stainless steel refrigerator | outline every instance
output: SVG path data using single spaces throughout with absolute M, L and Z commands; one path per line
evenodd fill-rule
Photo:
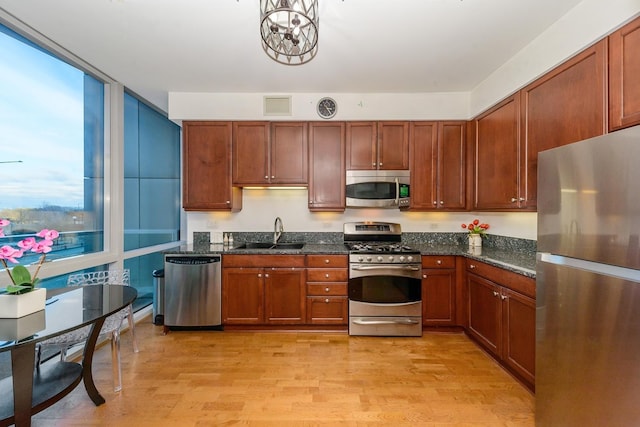
M 640 426 L 640 125 L 540 153 L 538 159 L 538 232 L 536 340 L 536 426 Z

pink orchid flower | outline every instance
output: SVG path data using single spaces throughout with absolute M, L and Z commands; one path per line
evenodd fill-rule
M 42 240 L 44 241 L 37 242 L 33 247 L 31 250 L 36 253 L 47 253 L 51 251 L 51 246 L 53 242 L 50 240 Z
M 24 239 L 17 243 L 18 247 L 19 247 L 25 251 L 33 248 L 36 243 L 36 242 L 35 238 L 31 237 L 29 237 Z
M 38 234 L 37 232 L 36 236 L 43 238 L 46 240 L 51 240 L 55 239 L 59 237 L 59 232 L 55 230 L 51 229 L 51 230 L 47 229 L 42 229 Z
M 7 260 L 13 263 L 18 263 L 17 258 L 22 257 L 24 251 L 19 250 L 7 245 L 0 247 L 0 259 Z
M 10 221 L 6 219 L 1 219 L 0 217 L 0 227 L 4 227 L 10 224 Z

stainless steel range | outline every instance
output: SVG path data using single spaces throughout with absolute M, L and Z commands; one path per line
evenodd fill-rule
M 422 336 L 421 265 L 420 253 L 401 242 L 402 236 L 400 224 L 379 222 L 353 222 L 344 224 L 344 240 L 349 250 L 349 279 L 348 284 L 349 306 L 349 335 L 386 336 Z

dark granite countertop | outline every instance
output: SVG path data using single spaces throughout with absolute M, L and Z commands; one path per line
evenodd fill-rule
M 411 246 L 420 251 L 421 255 L 445 255 L 462 256 L 473 259 L 529 277 L 535 278 L 536 255 L 534 250 L 514 250 L 510 248 L 499 248 L 493 247 L 471 248 L 465 244 L 412 243 Z M 334 254 L 348 254 L 346 247 L 341 243 L 307 243 L 300 249 L 238 249 L 220 244 L 202 245 L 184 245 L 174 249 L 165 251 L 164 254 L 189 254 L 193 255 L 212 254 L 242 254 L 246 255 L 255 254 L 283 255 Z

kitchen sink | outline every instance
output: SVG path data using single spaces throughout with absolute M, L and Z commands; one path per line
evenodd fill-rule
M 304 245 L 304 243 L 296 242 L 284 242 L 276 244 L 275 245 L 271 242 L 247 242 L 235 247 L 235 249 L 275 249 L 273 250 L 282 249 L 301 249 Z

